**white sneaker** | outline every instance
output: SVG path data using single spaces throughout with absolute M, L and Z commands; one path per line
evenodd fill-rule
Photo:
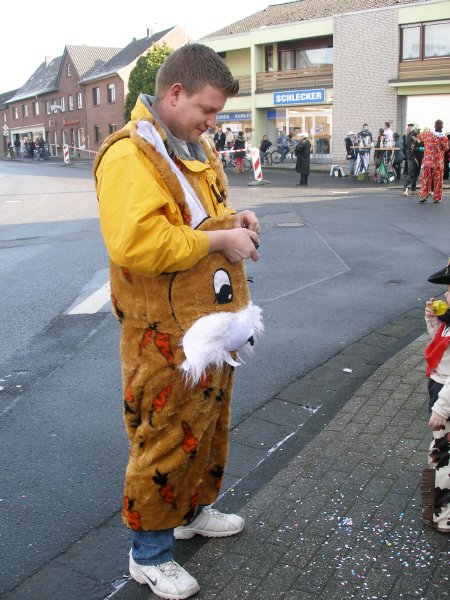
M 408 195 L 408 188 L 405 188 L 402 195 L 405 197 L 408 197 L 409 193 Z
M 155 595 L 170 600 L 182 600 L 188 598 L 197 593 L 200 589 L 196 580 L 184 569 L 176 562 L 172 560 L 158 565 L 140 565 L 135 562 L 130 551 L 129 570 L 131 577 L 140 584 L 147 584 Z
M 195 519 L 189 525 L 176 527 L 174 530 L 174 537 L 177 539 L 187 539 L 191 538 L 197 534 L 207 537 L 226 537 L 234 535 L 242 531 L 244 524 L 244 519 L 238 515 L 234 514 L 224 514 L 210 507 L 205 507 Z

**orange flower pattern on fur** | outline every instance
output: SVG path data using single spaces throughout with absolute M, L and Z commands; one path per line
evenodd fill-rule
M 157 347 L 161 353 L 166 359 L 170 367 L 174 368 L 175 364 L 174 363 L 174 357 L 171 350 L 170 345 L 170 334 L 157 332 L 155 338 L 155 343 Z
M 111 294 L 111 303 L 113 308 L 113 312 L 121 322 L 122 321 L 124 317 L 124 313 L 119 309 L 118 305 L 118 301 L 114 294 Z
M 162 474 L 156 468 L 156 475 L 152 477 L 153 481 L 160 486 L 159 494 L 162 499 L 167 503 L 171 505 L 176 510 L 176 504 L 174 490 L 172 483 L 168 479 L 169 473 Z
M 170 345 L 170 337 L 169 333 L 159 332 L 157 328 L 158 327 L 157 323 L 153 323 L 147 328 L 140 341 L 140 349 L 141 351 L 149 345 L 152 340 L 153 340 L 157 348 L 167 361 L 168 365 L 172 368 L 175 366 L 173 353 L 172 353 Z
M 199 501 L 199 489 L 197 489 L 194 494 L 190 499 L 189 504 L 190 510 L 184 515 L 184 519 L 186 523 L 188 523 L 192 521 L 195 517 L 197 513 Z
M 215 486 L 217 490 L 220 490 L 223 478 L 224 472 L 224 467 L 220 465 L 216 464 L 215 469 L 211 471 L 212 476 L 215 478 Z
M 165 406 L 173 388 L 172 384 L 169 383 L 164 389 L 159 392 L 153 401 L 148 420 L 150 425 L 153 425 L 152 418 L 153 420 L 153 414 L 161 412 L 164 407 Z
M 127 281 L 131 282 L 132 280 L 130 272 L 128 268 L 124 267 L 122 267 L 122 272 L 127 280 Z
M 198 444 L 198 440 L 193 436 L 192 430 L 190 426 L 187 422 L 183 421 L 182 424 L 182 428 L 184 432 L 184 438 L 182 444 L 183 449 L 186 453 L 191 455 L 191 457 L 195 456 L 197 450 Z
M 123 509 L 122 513 L 128 527 L 134 530 L 141 530 L 141 524 L 140 520 L 141 518 L 139 512 L 133 509 L 134 501 L 129 498 L 130 497 L 125 496 L 124 498 Z

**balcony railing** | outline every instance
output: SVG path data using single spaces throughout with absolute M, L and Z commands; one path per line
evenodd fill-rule
M 330 87 L 333 85 L 333 65 L 325 65 L 325 66 L 291 70 L 264 72 L 256 73 L 256 92 L 268 92 L 292 87 L 299 88 Z
M 244 75 L 242 76 L 238 76 L 235 78 L 239 80 L 239 94 L 237 95 L 250 95 L 251 93 L 251 76 L 249 75 Z
M 424 80 L 446 80 L 450 79 L 450 58 L 444 58 L 440 59 L 432 59 L 413 61 L 404 61 L 399 63 L 398 79 L 389 81 L 393 83 L 398 81 L 398 83 L 411 81 L 412 82 Z

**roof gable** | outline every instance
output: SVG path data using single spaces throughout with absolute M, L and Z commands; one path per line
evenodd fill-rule
M 95 47 L 84 45 L 66 45 L 66 51 L 72 61 L 75 68 L 80 79 L 82 79 L 101 67 L 107 63 L 116 55 L 121 52 L 121 48 L 105 47 Z
M 107 62 L 99 66 L 82 77 L 80 83 L 84 83 L 105 77 L 116 73 L 120 70 L 134 62 L 151 47 L 154 43 L 158 42 L 175 28 L 173 27 L 156 33 L 148 37 L 133 41 L 117 53 Z
M 0 110 L 2 109 L 6 109 L 8 100 L 14 96 L 18 90 L 16 89 L 17 90 L 12 90 L 7 92 L 1 93 L 0 94 Z
M 10 103 L 41 94 L 57 89 L 57 79 L 62 58 L 61 56 L 51 60 L 48 62 L 44 61 L 21 88 L 6 102 Z

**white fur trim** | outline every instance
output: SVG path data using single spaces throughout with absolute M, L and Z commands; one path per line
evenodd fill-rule
M 208 216 L 201 202 L 195 193 L 188 181 L 171 159 L 168 153 L 160 135 L 154 126 L 149 121 L 139 121 L 137 127 L 137 132 L 141 137 L 154 146 L 157 151 L 165 158 L 169 165 L 171 170 L 177 177 L 183 189 L 186 201 L 189 207 L 191 214 L 191 227 L 194 228 Z
M 226 363 L 235 367 L 241 364 L 233 359 L 230 352 L 244 350 L 250 352 L 252 348 L 248 340 L 251 336 L 258 337 L 264 329 L 260 308 L 250 303 L 247 308 L 235 313 L 229 312 L 212 313 L 197 320 L 185 334 L 182 341 L 183 348 L 186 359 L 180 367 L 184 372 L 186 377 L 193 385 L 197 384 L 207 367 L 212 366 L 220 368 Z

